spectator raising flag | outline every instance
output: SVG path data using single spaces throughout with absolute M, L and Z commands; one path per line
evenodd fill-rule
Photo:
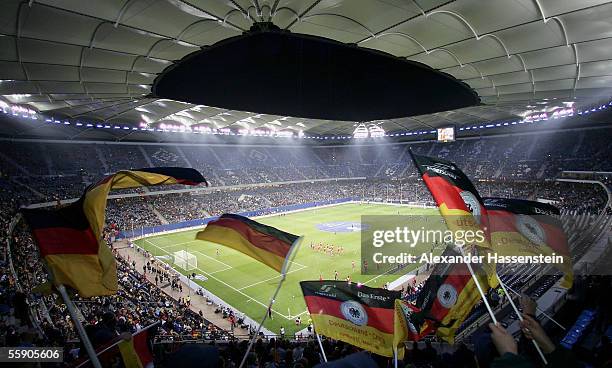
M 410 321 L 415 328 L 417 338 L 434 332 L 441 338 L 451 343 L 454 341 L 456 331 L 481 298 L 473 277 L 464 263 L 451 264 L 447 263 L 438 263 L 434 267 L 430 276 L 419 293 L 415 304 L 421 309 L 412 313 Z M 487 286 L 485 276 L 478 273 L 474 276 L 479 278 L 480 285 Z M 443 256 L 458 255 L 450 247 L 444 251 Z
M 414 313 L 419 313 L 420 309 L 412 304 L 404 300 L 398 299 L 395 300 L 394 333 L 394 346 L 398 346 L 407 341 L 418 341 L 424 336 L 423 332 L 418 330 L 414 322 L 413 317 Z
M 488 221 L 487 212 L 481 197 L 469 178 L 452 162 L 440 159 L 415 154 L 411 151 L 411 156 L 427 187 L 431 193 L 448 228 L 456 234 L 469 232 L 473 234 L 483 233 L 483 237 L 475 237 L 470 244 L 456 244 L 462 246 L 468 246 L 476 252 L 483 253 L 489 252 L 491 248 L 487 233 Z M 488 282 L 491 287 L 498 287 L 498 281 L 494 264 L 485 264 L 485 269 L 488 276 Z
M 392 357 L 394 353 L 395 330 L 394 326 L 395 300 L 400 298 L 401 292 L 363 286 L 340 281 L 304 281 L 300 283 L 307 307 L 313 321 L 315 331 L 320 334 L 331 338 L 343 341 L 383 356 Z M 403 357 L 403 349 L 399 352 L 399 358 Z

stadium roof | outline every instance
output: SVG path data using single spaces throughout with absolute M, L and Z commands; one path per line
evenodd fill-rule
M 176 0 L 3 0 L 0 6 L 0 98 L 12 104 L 30 105 L 45 114 L 112 124 L 201 124 L 216 127 L 240 127 L 300 130 L 313 134 L 351 134 L 356 122 L 309 119 L 231 110 L 156 98 L 150 93 L 153 82 L 161 72 L 187 55 L 248 30 L 255 22 L 268 21 L 291 32 L 326 37 L 341 42 L 381 51 L 430 66 L 467 83 L 479 96 L 483 104 L 451 111 L 412 117 L 377 121 L 387 131 L 424 129 L 509 119 L 538 111 L 572 105 L 581 106 L 609 98 L 612 85 L 612 3 L 605 1 L 515 0 L 457 0 L 238 0 L 216 1 Z

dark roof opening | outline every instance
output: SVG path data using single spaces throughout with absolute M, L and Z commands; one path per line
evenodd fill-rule
M 269 23 L 257 24 L 242 35 L 223 40 L 212 46 L 191 54 L 176 64 L 169 67 L 155 79 L 153 92 L 156 96 L 190 103 L 251 112 L 307 118 L 352 121 L 366 121 L 405 117 L 450 110 L 479 104 L 479 97 L 469 86 L 449 75 L 433 69 L 423 64 L 406 60 L 389 54 L 342 43 L 326 38 L 282 31 Z

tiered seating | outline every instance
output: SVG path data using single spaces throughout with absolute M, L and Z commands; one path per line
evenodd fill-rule
M 26 175 L 19 167 L 28 169 L 30 176 L 51 175 L 76 175 L 96 177 L 108 171 L 153 166 L 184 166 L 188 163 L 206 174 L 213 185 L 231 185 L 278 181 L 341 177 L 370 177 L 390 175 L 409 177 L 415 174 L 408 152 L 409 147 L 416 153 L 441 157 L 453 161 L 474 179 L 483 179 L 539 181 L 556 176 L 562 169 L 601 170 L 612 170 L 612 161 L 607 159 L 612 146 L 606 138 L 608 130 L 582 131 L 582 138 L 577 141 L 574 132 L 561 132 L 553 134 L 537 134 L 526 136 L 490 137 L 445 143 L 431 142 L 406 145 L 389 145 L 371 146 L 347 145 L 328 147 L 315 147 L 304 145 L 293 147 L 280 146 L 200 145 L 175 147 L 171 145 L 110 144 L 8 142 L 0 146 L 0 168 L 8 174 L 22 176 Z
M 31 175 L 50 175 L 47 159 L 51 159 L 51 157 L 45 158 L 45 154 L 44 145 L 40 143 L 26 142 L 3 142 L 0 146 L 0 150 L 8 157 L 26 170 Z M 9 162 L 4 162 L 4 166 L 7 174 L 12 175 L 22 175 L 24 174 Z
M 105 158 L 110 172 L 113 172 L 124 169 L 150 167 L 138 146 L 134 145 L 99 145 L 97 147 Z M 89 153 L 81 158 L 85 160 L 91 159 L 88 157 L 93 154 L 87 146 L 85 149 Z M 75 150 L 83 149 L 81 145 L 72 145 Z
M 146 153 L 153 166 L 186 166 L 187 164 L 182 156 L 175 147 L 169 146 L 159 146 L 143 145 L 144 152 Z

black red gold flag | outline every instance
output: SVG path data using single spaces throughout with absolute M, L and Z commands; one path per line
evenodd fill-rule
M 87 188 L 79 200 L 66 206 L 52 209 L 22 209 L 22 213 L 32 232 L 35 241 L 39 248 L 41 256 L 46 264 L 52 281 L 56 285 L 62 284 L 76 289 L 81 297 L 87 297 L 114 294 L 117 290 L 117 271 L 114 257 L 102 238 L 102 233 L 105 222 L 105 211 L 109 190 L 159 185 L 176 184 L 196 185 L 207 182 L 198 171 L 189 168 L 169 167 L 124 170 L 108 176 Z

